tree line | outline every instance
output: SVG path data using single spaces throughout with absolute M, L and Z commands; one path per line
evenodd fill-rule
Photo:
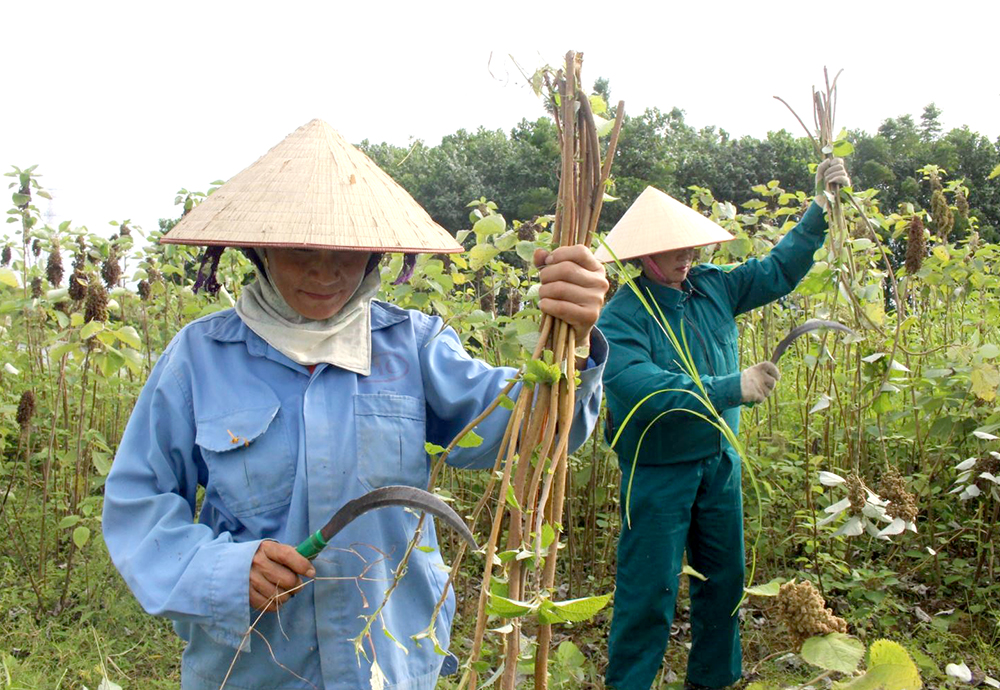
M 668 111 L 652 107 L 637 115 L 626 114 L 614 165 L 614 185 L 611 191 L 621 202 L 606 205 L 600 225 L 607 231 L 648 184 L 681 199 L 688 199 L 691 185 L 709 189 L 715 198 L 741 205 L 755 196 L 752 187 L 777 179 L 784 189 L 813 192 L 808 164 L 816 160 L 810 140 L 781 129 L 759 139 L 751 136 L 734 137 L 719 126 L 696 127 L 685 121 L 685 112 L 676 106 Z M 444 137 L 438 146 L 429 146 L 419 139 L 407 147 L 364 140 L 359 146 L 398 182 L 443 226 L 453 232 L 469 226 L 465 209 L 470 200 L 483 197 L 495 201 L 505 218 L 528 219 L 554 211 L 558 186 L 559 152 L 556 126 L 549 117 L 522 120 L 508 132 L 481 128 L 473 132 L 462 129 Z M 925 107 L 918 121 L 908 114 L 887 118 L 873 135 L 860 129 L 848 132 L 855 149 L 848 162 L 856 189 L 877 189 L 879 204 L 885 212 L 897 211 L 904 204 L 931 211 L 932 184 L 921 169 L 931 165 L 943 170 L 952 205 L 968 203 L 968 216 L 978 221 L 978 231 L 984 241 L 1000 242 L 1000 179 L 988 179 L 1000 161 L 1000 137 L 994 142 L 965 126 L 944 132 L 940 122 L 941 111 L 933 102 Z M 951 240 L 962 239 L 971 229 L 968 222 L 955 226 Z M 594 90 L 611 103 L 607 80 L 597 80 Z

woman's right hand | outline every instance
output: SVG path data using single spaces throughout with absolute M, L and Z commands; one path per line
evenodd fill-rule
M 253 558 L 249 575 L 250 581 L 249 597 L 251 606 L 255 609 L 263 611 L 277 611 L 295 592 L 288 592 L 301 584 L 300 576 L 315 577 L 316 572 L 310 561 L 298 553 L 293 546 L 272 541 L 262 541 Z

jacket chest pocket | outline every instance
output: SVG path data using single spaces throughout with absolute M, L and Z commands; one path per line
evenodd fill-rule
M 426 414 L 424 400 L 396 394 L 356 394 L 354 398 L 358 475 L 360 482 L 369 490 L 390 485 L 407 485 L 425 489 L 429 476 L 429 464 L 425 449 L 425 436 Z
M 275 398 L 261 405 L 223 412 L 197 419 L 196 441 L 208 466 L 209 476 L 206 490 L 216 492 L 235 517 L 243 518 L 285 506 L 290 502 L 294 481 L 295 459 L 287 426 L 281 414 L 279 402 Z

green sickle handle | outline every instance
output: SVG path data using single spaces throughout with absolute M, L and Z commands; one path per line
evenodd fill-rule
M 326 547 L 328 542 L 322 536 L 321 529 L 317 531 L 304 540 L 296 547 L 296 551 L 305 558 L 312 560 Z

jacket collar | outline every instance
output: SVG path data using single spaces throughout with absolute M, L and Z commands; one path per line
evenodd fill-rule
M 642 291 L 652 295 L 660 305 L 669 308 L 680 308 L 692 295 L 705 296 L 705 293 L 698 289 L 690 279 L 685 279 L 682 285 L 682 289 L 678 289 L 659 284 L 647 278 L 641 274 L 636 282 Z

